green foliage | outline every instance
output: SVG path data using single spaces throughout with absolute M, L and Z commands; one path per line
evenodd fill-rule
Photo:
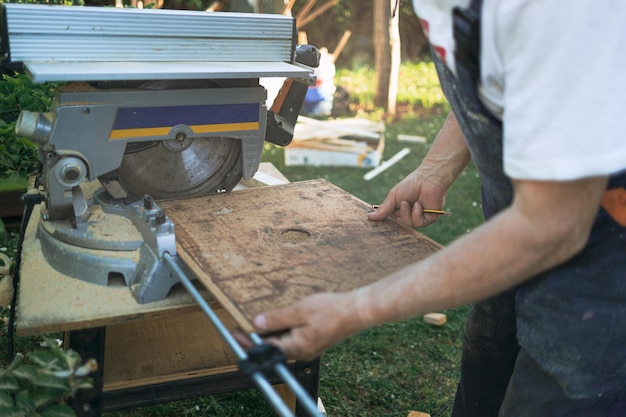
M 35 172 L 38 164 L 37 153 L 37 146 L 32 142 L 24 137 L 20 137 L 15 134 L 15 123 L 21 110 L 41 112 L 49 109 L 57 84 L 45 84 L 41 85 L 35 84 L 24 74 L 8 75 L 3 73 L 0 86 L 0 178 L 12 178 L 25 177 Z
M 26 356 L 18 355 L 10 365 L 5 369 L 0 368 L 0 415 L 7 417 L 75 417 L 75 412 L 66 404 L 58 402 L 73 395 L 80 389 L 88 389 L 93 387 L 92 380 L 88 375 L 97 368 L 95 361 L 89 360 L 83 364 L 79 355 L 75 351 L 62 349 L 55 339 L 44 338 L 43 346 L 48 349 L 29 352 Z
M 448 105 L 441 89 L 434 65 L 431 61 L 421 61 L 417 63 L 412 63 L 408 62 L 401 64 L 399 73 L 398 92 L 397 101 L 401 103 L 410 103 L 416 105 L 420 105 L 426 108 L 431 108 L 440 105 Z
M 8 75 L 3 73 L 2 77 L 3 81 L 0 85 L 0 113 L 4 121 L 9 122 L 14 122 L 17 118 L 21 110 L 40 111 L 44 111 L 49 108 L 53 94 L 55 85 L 49 84 L 39 85 L 32 82 L 26 75 L 22 74 Z

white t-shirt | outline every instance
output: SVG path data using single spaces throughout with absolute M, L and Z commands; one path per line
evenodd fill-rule
M 626 169 L 626 0 L 483 0 L 481 35 L 481 76 L 479 94 L 484 104 L 502 119 L 504 131 L 504 170 L 509 177 L 519 179 L 554 180 L 570 180 L 594 176 L 613 174 Z M 433 47 L 455 74 L 452 10 L 456 5 L 468 7 L 470 0 L 413 0 L 414 8 Z

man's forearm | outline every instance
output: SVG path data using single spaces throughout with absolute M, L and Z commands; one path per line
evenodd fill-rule
M 446 189 L 450 186 L 471 160 L 471 157 L 454 113 L 450 111 L 443 125 L 433 143 L 430 150 L 421 163 L 419 167 L 414 173 L 425 181 Z

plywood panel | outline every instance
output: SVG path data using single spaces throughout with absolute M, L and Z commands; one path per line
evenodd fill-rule
M 192 313 L 171 315 L 167 317 L 122 323 L 107 327 L 104 366 L 104 390 L 109 391 L 227 372 L 237 371 L 238 359 L 223 340 L 202 310 Z M 233 321 L 223 308 L 215 308 L 215 312 L 227 328 L 235 327 Z
M 199 279 L 228 311 L 245 331 L 254 331 L 250 320 L 258 313 L 274 308 L 288 305 L 308 295 L 322 291 L 339 292 L 363 286 L 383 277 L 393 271 L 427 256 L 439 249 L 440 245 L 418 232 L 404 227 L 391 220 L 380 222 L 369 221 L 366 216 L 372 206 L 324 180 L 314 180 L 276 186 L 237 191 L 214 198 L 201 197 L 160 203 L 175 223 L 179 257 L 195 272 Z

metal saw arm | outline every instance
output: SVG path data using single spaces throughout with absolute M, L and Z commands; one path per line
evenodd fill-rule
M 314 79 L 308 79 L 307 82 L 294 78 L 288 78 L 285 81 L 268 114 L 267 121 L 267 131 L 266 140 L 272 143 L 282 146 L 286 146 L 290 144 L 293 138 L 294 131 L 298 116 L 301 110 L 309 85 L 314 85 Z M 296 48 L 296 62 L 315 68 L 319 66 L 320 58 L 320 52 L 316 47 L 309 45 L 298 45 Z

